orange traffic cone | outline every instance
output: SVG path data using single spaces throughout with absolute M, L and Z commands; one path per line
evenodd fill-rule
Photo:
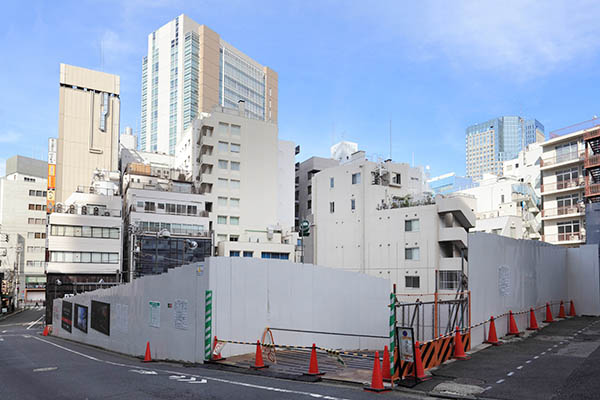
M 384 348 L 382 371 L 383 380 L 386 382 L 390 382 L 391 380 L 390 356 L 389 350 L 387 344 Z
M 415 348 L 414 361 L 415 359 L 414 368 L 414 375 L 415 379 L 419 381 L 423 381 L 431 379 L 431 376 L 429 376 L 425 375 L 425 374 L 422 362 L 422 358 L 420 350 L 420 345 L 418 341 L 416 341 L 415 344 Z
M 570 310 L 568 316 L 572 317 L 576 316 L 576 314 L 573 300 L 571 300 L 570 303 Z
M 254 369 L 260 369 L 267 368 L 269 367 L 265 365 L 263 361 L 261 345 L 259 340 L 257 340 L 256 354 L 255 357 L 255 365 L 250 367 Z
M 152 362 L 150 346 L 149 341 L 147 343 L 145 355 L 143 362 Z
M 559 312 L 558 317 L 559 318 L 566 318 L 566 315 L 564 305 L 564 303 L 561 299 L 560 304 Z
M 46 325 L 43 331 L 43 335 L 42 333 L 43 336 L 48 336 L 49 334 L 49 327 L 47 326 Z
M 539 328 L 536 318 L 535 313 L 533 308 L 530 308 L 530 320 L 529 327 L 526 329 L 531 330 L 538 330 Z
M 214 351 L 217 346 L 218 342 L 217 336 L 215 334 L 213 344 L 213 353 L 211 356 L 211 360 L 216 361 L 224 360 L 223 356 L 222 358 L 220 350 L 215 356 Z
M 324 375 L 324 373 L 319 372 L 317 356 L 316 349 L 316 345 L 313 343 L 312 347 L 310 360 L 309 369 L 308 373 L 305 373 L 305 375 L 315 376 Z
M 554 322 L 551 311 L 549 303 L 546 303 L 546 317 L 544 321 L 542 322 L 546 323 L 549 323 Z
M 383 384 L 383 379 L 380 367 L 379 357 L 379 353 L 377 350 L 375 353 L 374 365 L 373 369 L 371 387 L 365 387 L 364 390 L 378 392 L 389 391 L 391 388 L 385 388 Z
M 507 334 L 510 335 L 514 335 L 516 336 L 520 334 L 520 333 L 518 330 L 512 311 L 509 311 L 509 330 Z
M 490 318 L 490 322 L 488 338 L 485 342 L 486 343 L 493 344 L 491 345 L 497 346 L 501 344 L 498 340 L 495 325 L 494 318 L 492 315 Z
M 453 358 L 456 359 L 465 360 L 470 358 L 465 354 L 461 337 L 460 329 L 456 326 L 456 330 L 454 342 L 454 354 Z

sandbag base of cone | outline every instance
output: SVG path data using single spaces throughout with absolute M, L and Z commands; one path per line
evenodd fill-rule
M 252 365 L 251 367 L 250 365 L 250 369 L 258 370 L 263 369 L 269 368 L 269 366 L 267 365 L 260 366 L 256 366 Z
M 366 391 L 370 391 L 379 393 L 382 392 L 390 391 L 393 390 L 389 387 L 380 388 L 364 387 L 363 389 Z

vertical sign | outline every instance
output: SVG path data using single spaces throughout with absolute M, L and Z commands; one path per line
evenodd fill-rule
M 399 357 L 401 361 L 408 362 L 414 362 L 414 351 L 415 347 L 413 329 L 410 327 L 398 327 L 397 329 L 399 348 Z
M 395 353 L 395 336 L 396 320 L 395 316 L 396 312 L 396 296 L 393 292 L 390 295 L 390 312 L 389 323 L 390 333 L 389 331 L 390 339 L 390 371 L 392 376 L 394 375 L 395 371 L 394 357 Z
M 56 171 L 57 149 L 57 138 L 49 138 L 48 143 L 48 169 L 47 192 L 47 202 L 46 207 L 48 215 L 54 211 L 55 203 L 56 179 Z
M 160 302 L 154 301 L 149 301 L 150 312 L 149 317 L 149 326 L 157 328 L 160 328 Z

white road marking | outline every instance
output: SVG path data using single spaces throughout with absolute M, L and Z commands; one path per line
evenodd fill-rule
M 112 365 L 124 367 L 127 367 L 127 365 L 119 363 L 108 361 L 103 361 L 106 363 Z
M 562 345 L 563 343 L 565 343 L 561 341 L 561 342 L 558 343 Z
M 527 360 L 526 363 L 528 364 L 532 362 L 531 360 Z
M 3 330 L 2 333 L 6 333 L 7 331 L 8 330 Z
M 489 386 L 485 388 L 484 391 L 486 391 L 493 388 L 491 387 L 493 386 Z
M 515 373 L 511 371 L 512 372 L 507 373 L 507 377 L 508 375 L 509 377 L 513 375 Z
M 540 353 L 540 355 L 545 355 L 546 353 L 547 352 L 544 352 Z
M 171 379 L 181 379 L 185 378 L 185 375 L 172 375 L 168 378 Z
M 498 384 L 500 384 L 504 382 L 504 379 L 501 379 L 495 382 Z
M 552 346 L 555 348 L 559 346 L 557 345 Z
M 43 368 L 38 368 L 33 370 L 33 372 L 43 372 L 56 370 L 59 368 L 55 367 L 47 367 Z
M 44 315 L 41 315 L 43 316 L 39 316 L 41 317 L 35 321 L 32 321 L 28 326 L 26 329 L 28 330 L 30 329 L 44 318 Z
M 158 375 L 156 371 L 141 369 L 131 369 L 128 371 L 144 375 Z
M 547 351 L 551 351 L 552 349 L 553 348 L 548 348 Z
M 314 393 L 281 388 L 253 384 L 212 377 L 207 377 L 189 374 L 188 376 L 192 376 L 206 380 L 257 389 L 280 393 L 301 395 L 316 398 L 321 398 L 325 400 L 348 400 L 348 399 Z M 62 346 L 46 340 L 33 336 L 31 336 L 35 339 L 62 349 L 69 352 L 76 354 L 94 361 L 108 363 L 108 362 Z M 157 371 L 172 374 L 179 374 L 180 372 L 156 369 Z M 144 369 L 148 370 L 147 368 L 130 365 L 125 365 L 126 367 L 133 368 Z M 501 380 L 499 383 L 503 382 L 505 380 Z
M 522 364 L 521 366 L 518 366 L 517 369 L 519 370 L 523 368 Z
M 4 341 L 4 339 L 2 338 L 0 338 L 0 342 Z
M 534 356 L 534 359 L 539 359 L 539 356 Z

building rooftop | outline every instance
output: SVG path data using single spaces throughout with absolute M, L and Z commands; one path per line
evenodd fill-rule
M 19 155 L 16 155 L 6 160 L 6 175 L 17 173 L 25 175 L 33 176 L 42 178 L 47 179 L 48 173 L 48 165 L 46 161 L 31 158 Z

